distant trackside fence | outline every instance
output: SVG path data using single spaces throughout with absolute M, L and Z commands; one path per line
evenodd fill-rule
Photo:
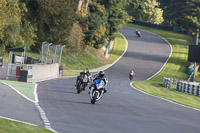
M 128 22 L 131 23 L 144 26 L 155 28 L 165 30 L 177 32 L 179 33 L 191 35 L 192 34 L 188 31 L 186 29 L 175 26 L 168 26 L 159 24 L 155 24 L 148 22 L 143 21 L 134 19 L 131 19 L 132 22 Z

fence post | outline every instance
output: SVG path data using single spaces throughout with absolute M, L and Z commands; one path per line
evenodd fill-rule
M 3 67 L 3 57 L 0 57 L 0 67 Z
M 108 53 L 109 53 L 112 43 L 112 39 L 109 43 L 109 44 L 106 49 L 105 54 L 106 58 Z

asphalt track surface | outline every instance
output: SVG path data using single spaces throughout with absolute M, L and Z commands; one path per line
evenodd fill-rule
M 43 126 L 43 123 L 39 112 L 34 103 L 28 100 L 27 99 L 20 95 L 14 90 L 8 86 L 2 83 L 0 83 L 0 116 L 2 116 L 6 118 L 9 118 L 24 122 L 38 125 Z M 0 68 L 0 80 L 5 80 L 7 75 L 7 66 L 8 66 L 7 62 L 4 62 L 4 68 Z M 0 131 L 1 133 L 1 128 Z
M 128 41 L 128 47 L 127 51 L 124 55 L 118 62 L 108 69 L 105 72 L 109 80 L 108 91 L 101 100 L 94 105 L 90 104 L 90 99 L 88 93 L 88 88 L 80 94 L 77 94 L 74 87 L 76 77 L 51 80 L 38 83 L 38 93 L 40 102 L 39 102 L 50 122 L 53 129 L 60 133 L 140 133 L 200 133 L 200 112 L 195 110 L 180 106 L 161 99 L 150 96 L 133 89 L 130 85 L 130 81 L 128 78 L 129 71 L 133 69 L 136 74 L 133 80 L 138 81 L 147 79 L 159 71 L 164 64 L 170 54 L 170 47 L 165 41 L 158 36 L 147 32 L 142 31 L 140 39 L 135 34 L 135 30 L 124 26 L 120 31 L 126 38 Z M 1 105 L 0 114 L 4 116 L 28 122 L 39 125 L 43 125 L 39 113 L 34 104 L 20 96 L 8 87 L 0 83 L 0 100 Z
M 47 81 L 39 83 L 38 92 L 39 94 L 40 106 L 44 109 L 53 129 L 60 133 L 135 133 L 200 133 L 200 112 L 195 110 L 180 106 L 158 98 L 150 96 L 133 89 L 130 85 L 130 81 L 128 78 L 129 71 L 133 69 L 136 74 L 133 80 L 138 81 L 147 79 L 159 71 L 166 61 L 171 51 L 170 46 L 162 39 L 158 36 L 147 32 L 142 31 L 140 39 L 135 34 L 135 30 L 124 26 L 120 31 L 126 38 L 128 41 L 128 47 L 127 51 L 119 61 L 111 67 L 106 70 L 105 71 L 109 81 L 108 87 L 108 91 L 101 100 L 94 105 L 91 105 L 87 87 L 86 92 L 81 92 L 81 94 L 77 94 L 75 88 L 75 78 L 66 78 Z

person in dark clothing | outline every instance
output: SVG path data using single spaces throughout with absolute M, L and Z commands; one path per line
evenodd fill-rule
M 76 86 L 78 82 L 78 78 L 82 75 L 84 76 L 87 75 L 88 79 L 88 84 L 89 82 L 89 78 L 91 75 L 88 69 L 85 69 L 81 72 L 80 73 L 77 77 L 75 86 Z
M 136 28 L 136 34 L 139 38 L 141 35 L 140 30 L 139 32 Z
M 135 75 L 134 71 L 132 69 L 129 74 L 129 79 L 132 80 Z
M 106 76 L 104 71 L 100 71 L 99 73 L 94 75 L 93 82 L 98 79 L 100 79 L 104 81 L 105 85 L 103 89 L 104 89 L 104 93 L 108 92 L 107 91 L 108 80 Z M 90 87 L 89 86 L 89 88 L 90 88 Z

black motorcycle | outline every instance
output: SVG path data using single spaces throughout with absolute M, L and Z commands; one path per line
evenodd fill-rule
M 87 86 L 89 81 L 89 77 L 86 75 L 81 75 L 77 77 L 78 79 L 76 86 L 77 91 L 78 95 L 81 91 L 84 91 L 86 86 Z

